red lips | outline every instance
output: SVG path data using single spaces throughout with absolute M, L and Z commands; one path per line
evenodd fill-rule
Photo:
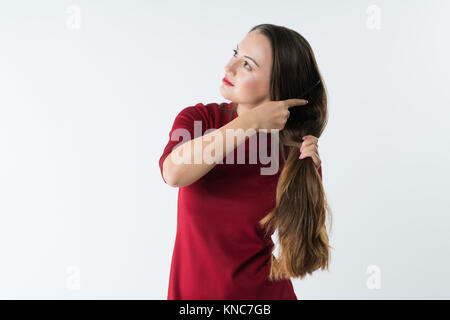
M 222 80 L 222 81 L 231 86 L 234 86 L 225 76 Z

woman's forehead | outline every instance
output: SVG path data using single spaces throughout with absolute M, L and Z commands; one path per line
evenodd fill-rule
M 269 66 L 272 59 L 271 54 L 272 52 L 270 43 L 266 36 L 259 33 L 253 31 L 245 36 L 243 40 L 238 44 L 239 54 L 242 56 L 246 55 L 254 59 L 259 65 L 262 68 Z

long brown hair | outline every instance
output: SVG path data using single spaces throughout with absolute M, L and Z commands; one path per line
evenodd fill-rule
M 271 44 L 273 60 L 270 83 L 270 96 L 272 101 L 276 101 L 294 98 L 304 98 L 310 102 L 305 106 L 291 107 L 289 117 L 284 128 L 279 132 L 281 152 L 284 164 L 281 169 L 276 190 L 276 206 L 269 214 L 259 221 L 260 226 L 268 233 L 277 229 L 280 252 L 279 259 L 272 254 L 268 280 L 278 280 L 290 278 L 302 278 L 318 269 L 325 269 L 329 270 L 330 248 L 326 225 L 326 213 L 331 220 L 331 210 L 327 203 L 324 189 L 321 178 L 311 157 L 298 159 L 300 152 L 298 147 L 290 147 L 286 158 L 284 150 L 287 141 L 295 141 L 302 142 L 302 137 L 306 135 L 312 135 L 319 138 L 324 130 L 328 120 L 326 88 L 318 67 L 312 48 L 306 39 L 297 32 L 288 28 L 271 24 L 260 24 L 252 28 L 249 32 L 256 30 L 267 37 Z

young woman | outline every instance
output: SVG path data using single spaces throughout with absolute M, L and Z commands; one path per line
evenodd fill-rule
M 162 178 L 169 185 L 179 187 L 178 204 L 177 231 L 172 260 L 168 293 L 168 299 L 219 299 L 223 300 L 242 299 L 297 299 L 290 278 L 302 278 L 318 269 L 328 269 L 330 247 L 325 223 L 326 213 L 330 213 L 322 183 L 321 163 L 317 142 L 327 123 L 327 95 L 313 52 L 308 42 L 298 33 L 285 27 L 268 24 L 254 26 L 238 46 L 225 68 L 226 74 L 220 89 L 222 96 L 233 102 L 201 104 L 186 107 L 176 116 L 167 144 L 159 161 Z M 274 174 L 261 174 L 268 161 L 252 160 L 264 150 L 269 154 L 282 155 L 278 169 Z M 273 253 L 275 246 L 270 236 L 277 230 L 280 250 L 279 259 Z M 255 134 L 237 136 L 231 140 L 226 140 L 227 130 L 250 132 Z M 243 146 L 245 150 L 244 164 L 238 160 L 231 163 L 224 156 L 238 158 Z M 211 150 L 215 146 L 212 162 L 204 159 L 207 150 Z M 248 141 L 257 139 L 256 148 Z M 184 137 L 180 144 L 180 136 Z

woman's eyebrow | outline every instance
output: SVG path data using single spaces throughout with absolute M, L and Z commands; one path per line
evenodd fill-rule
M 253 61 L 255 65 L 258 65 L 256 66 L 260 67 L 256 61 L 252 58 L 248 56 L 243 56 Z M 239 49 L 239 47 L 237 44 L 237 49 Z

